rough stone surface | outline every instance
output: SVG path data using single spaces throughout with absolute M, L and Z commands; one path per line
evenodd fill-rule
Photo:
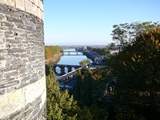
M 0 120 L 45 120 L 46 115 L 45 112 L 45 103 L 44 105 L 41 109 L 40 106 L 40 102 L 41 104 L 40 98 L 39 96 L 36 100 L 31 103 L 30 103 L 23 108 L 21 110 L 14 113 L 3 119 Z
M 15 8 L 19 9 L 32 14 L 40 18 L 41 19 L 43 19 L 43 10 L 44 12 L 43 7 L 43 0 L 0 0 L 0 4 L 5 4 L 9 6 L 11 6 Z
M 44 115 L 45 101 L 46 97 L 45 78 L 45 71 L 44 62 L 45 64 L 44 56 L 43 25 L 43 21 L 39 15 L 33 14 L 33 10 L 42 9 L 42 8 L 36 6 L 42 6 L 41 0 L 0 0 L 0 120 L 40 120 L 45 119 Z M 33 4 L 32 8 L 28 8 L 23 8 L 23 4 L 25 7 L 27 1 Z M 30 11 L 25 12 L 27 11 L 25 10 L 30 9 Z M 8 116 L 5 116 L 4 112 L 8 112 L 5 114 Z M 35 4 L 34 1 L 38 1 Z

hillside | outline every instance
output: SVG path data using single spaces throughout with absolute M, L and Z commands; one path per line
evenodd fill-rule
M 61 53 L 62 48 L 58 46 L 45 46 L 45 63 L 48 64 L 54 64 L 55 63 L 60 59 Z

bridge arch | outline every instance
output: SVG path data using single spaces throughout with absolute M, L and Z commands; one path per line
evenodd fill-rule
M 71 68 L 73 72 L 75 69 L 74 67 Z
M 60 64 L 56 64 L 55 66 L 54 64 L 53 70 L 57 76 L 61 76 L 68 73 L 81 67 L 80 65 L 70 65 Z M 58 69 L 60 70 L 57 70 Z
M 55 69 L 53 69 L 55 73 L 55 74 L 60 75 L 61 71 L 61 68 L 58 66 L 56 66 Z
M 63 50 L 65 51 L 61 51 L 62 55 L 67 56 L 78 56 L 83 55 L 83 53 L 78 51 L 69 51 Z
M 65 74 L 69 72 L 67 71 L 69 71 L 67 66 L 65 66 L 64 69 Z

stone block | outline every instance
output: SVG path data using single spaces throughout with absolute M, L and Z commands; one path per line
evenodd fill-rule
M 34 0 L 35 5 L 38 6 L 39 6 L 39 1 L 41 0 Z
M 37 16 L 41 19 L 43 19 L 43 14 L 42 10 L 38 8 L 37 12 Z
M 11 23 L 7 22 L 1 22 L 1 27 L 9 28 L 13 28 L 15 26 Z
M 0 69 L 4 69 L 6 65 L 6 60 L 0 60 Z
M 15 7 L 15 0 L 7 0 L 8 5 L 13 6 L 11 7 Z
M 0 0 L 1 5 L 2 4 L 6 4 L 7 0 Z
M 4 33 L 0 31 L 0 44 L 3 44 L 4 40 Z
M 25 9 L 25 1 L 23 0 L 14 0 L 17 2 L 15 4 L 16 8 L 17 8 L 24 11 Z
M 6 49 L 6 44 L 4 43 L 0 43 L 0 50 Z M 1 58 L 0 57 L 0 59 L 1 59 Z
M 15 7 L 15 0 L 0 0 L 0 3 L 5 4 L 10 6 Z
M 15 91 L 13 91 L 10 93 L 2 95 L 0 95 L 0 109 L 1 107 L 0 111 L 1 115 L 0 113 L 0 118 L 4 118 L 8 116 L 12 113 L 17 111 L 24 107 L 25 103 L 24 92 L 21 88 L 21 90 Z
M 6 19 L 5 15 L 1 13 L 0 14 L 0 21 L 5 21 Z
M 40 9 L 43 11 L 44 11 L 43 2 L 40 0 L 39 5 Z
M 33 3 L 34 3 L 35 0 L 29 0 Z
M 37 10 L 37 6 L 32 3 L 32 9 L 31 14 L 36 15 Z
M 32 13 L 32 7 L 33 3 L 32 5 L 31 1 L 27 0 L 24 0 L 25 4 L 25 11 L 29 13 Z

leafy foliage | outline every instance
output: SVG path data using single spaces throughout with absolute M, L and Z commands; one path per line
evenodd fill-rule
M 51 68 L 47 66 L 46 68 L 47 80 L 47 119 L 50 120 L 103 120 L 104 117 L 107 118 L 106 114 L 106 110 L 105 112 L 104 109 L 97 106 L 89 106 L 78 104 L 76 100 L 75 101 L 72 95 L 71 95 L 66 91 L 60 91 L 59 86 L 56 80 L 54 75 L 51 71 Z M 85 104 L 87 101 L 90 102 L 86 98 Z M 87 92 L 85 88 L 84 92 Z M 88 93 L 87 95 L 89 95 Z
M 147 119 L 152 119 L 157 117 L 159 109 L 160 101 L 159 97 L 158 96 L 160 89 L 160 65 L 159 67 L 160 61 L 159 62 L 160 56 L 160 27 L 156 27 L 142 32 L 136 36 L 135 40 L 123 48 L 123 50 L 117 55 L 112 57 L 110 61 L 110 65 L 112 73 L 117 77 L 117 94 L 121 103 L 129 107 L 128 109 L 133 109 L 137 112 L 144 115 Z
M 59 86 L 56 80 L 55 81 L 55 77 L 53 73 L 53 71 L 52 73 L 50 69 L 49 72 L 49 73 L 47 77 L 47 119 L 50 120 L 76 120 L 77 116 L 77 112 L 79 109 L 78 105 L 77 107 L 77 102 L 73 99 L 73 95 L 72 97 L 67 91 L 60 91 Z
M 52 63 L 53 61 L 54 59 L 55 61 L 55 57 L 57 57 L 59 55 L 60 57 L 61 52 L 62 49 L 58 46 L 45 46 L 45 58 L 47 62 L 48 63 Z M 56 56 L 56 55 L 57 55 L 57 56 Z M 59 57 L 58 57 L 58 58 L 59 58 Z
M 80 63 L 81 66 L 85 66 L 89 64 L 90 64 L 90 60 L 86 59 L 84 61 L 83 59 Z
M 140 22 L 136 22 L 134 23 L 127 23 L 116 25 L 113 26 L 112 37 L 113 35 L 113 40 L 117 41 L 122 45 L 124 46 L 125 45 L 132 42 L 133 41 L 134 41 L 136 36 L 140 33 L 146 30 L 152 29 L 152 28 L 160 26 L 160 24 L 156 22 L 146 22 L 138 23 Z
M 88 114 L 89 120 L 106 120 L 108 116 L 108 111 L 107 113 L 106 107 L 102 101 L 104 91 L 106 83 L 106 81 L 107 80 L 103 79 L 106 73 L 102 70 L 97 70 L 93 71 L 86 69 L 80 70 L 77 76 L 77 85 L 75 89 L 74 96 L 79 103 L 80 103 L 81 108 L 83 108 L 83 110 L 82 112 L 88 112 Z M 83 120 L 88 120 L 81 116 L 80 115 L 80 119 Z M 92 114 L 92 116 L 89 115 Z M 84 113 L 80 113 L 82 114 Z

